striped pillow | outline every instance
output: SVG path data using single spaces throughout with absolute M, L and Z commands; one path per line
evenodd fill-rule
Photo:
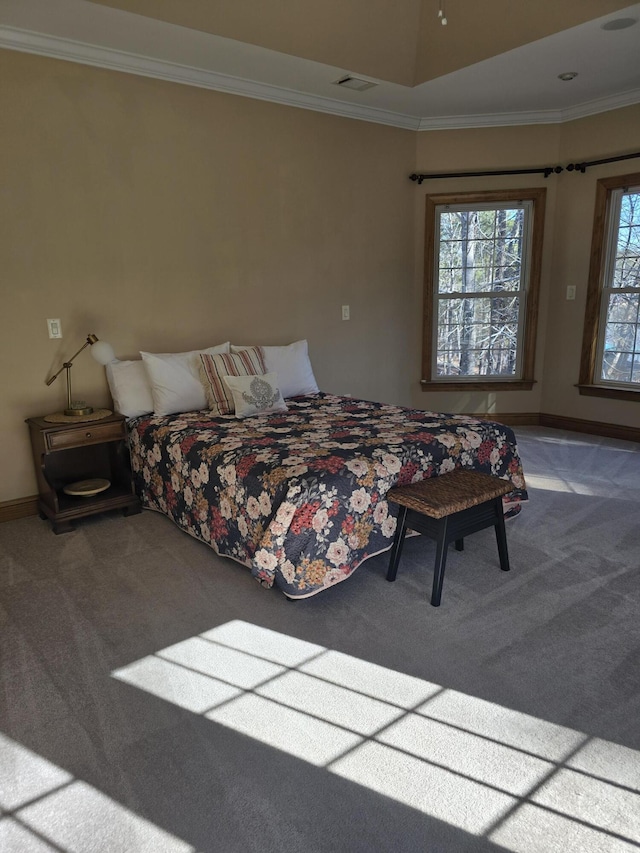
M 200 375 L 208 405 L 214 415 L 223 415 L 235 412 L 233 394 L 222 378 L 226 376 L 234 376 L 265 375 L 266 369 L 262 351 L 260 347 L 251 347 L 236 353 L 223 353 L 212 355 L 204 353 L 199 353 L 200 365 Z

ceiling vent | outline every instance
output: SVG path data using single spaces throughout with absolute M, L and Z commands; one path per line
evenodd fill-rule
M 337 85 L 349 89 L 357 91 L 363 91 L 367 89 L 372 88 L 378 85 L 377 83 L 361 78 L 356 77 L 352 75 L 346 75 L 333 83 Z

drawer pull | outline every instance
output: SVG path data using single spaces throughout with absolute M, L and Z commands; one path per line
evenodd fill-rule
M 88 438 L 92 436 L 91 432 L 86 432 L 86 437 Z

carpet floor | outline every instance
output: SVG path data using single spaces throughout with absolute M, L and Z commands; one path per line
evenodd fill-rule
M 55 537 L 49 524 L 34 517 L 0 525 L 0 849 L 5 853 L 210 853 L 435 853 L 506 850 L 515 853 L 640 853 L 640 445 L 530 426 L 516 430 L 531 498 L 519 517 L 506 524 L 512 572 L 501 573 L 492 529 L 468 537 L 463 553 L 450 548 L 441 608 L 428 605 L 435 543 L 418 536 L 407 541 L 395 584 L 385 582 L 388 554 L 372 558 L 345 582 L 312 598 L 294 602 L 257 584 L 247 570 L 182 533 L 166 519 L 149 511 L 129 518 L 108 514 L 83 520 L 72 533 Z

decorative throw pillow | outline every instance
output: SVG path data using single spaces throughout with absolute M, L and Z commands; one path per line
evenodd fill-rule
M 317 393 L 319 389 L 312 368 L 308 354 L 308 344 L 306 340 L 301 340 L 286 346 L 261 346 L 265 363 L 266 371 L 278 373 L 279 388 L 284 398 Z M 231 345 L 231 353 L 241 352 L 245 347 Z
M 289 410 L 278 387 L 277 373 L 272 372 L 262 375 L 232 376 L 225 376 L 224 381 L 232 393 L 236 417 L 241 418 Z
M 115 360 L 106 365 L 106 373 L 115 411 L 120 413 L 126 417 L 131 418 L 152 412 L 154 407 L 151 389 L 142 359 L 126 361 Z
M 156 415 L 164 415 L 204 409 L 207 405 L 198 370 L 198 365 L 194 363 L 194 358 L 201 353 L 212 354 L 229 352 L 229 342 L 209 348 L 181 353 L 165 353 L 157 354 L 141 352 L 142 357 L 150 384 L 153 401 L 153 410 Z
M 214 415 L 223 415 L 234 412 L 234 405 L 233 394 L 224 381 L 225 376 L 248 376 L 262 375 L 266 373 L 264 361 L 260 347 L 250 347 L 235 354 L 224 354 L 210 355 L 203 353 L 199 354 L 200 368 L 200 377 L 208 405 Z

